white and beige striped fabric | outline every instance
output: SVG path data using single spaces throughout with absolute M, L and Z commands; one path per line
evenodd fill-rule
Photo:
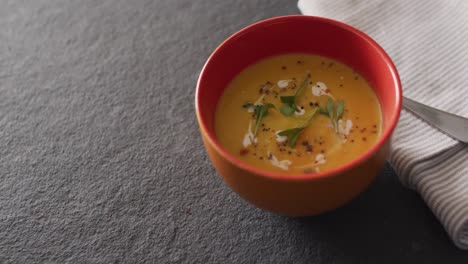
M 303 14 L 327 17 L 348 23 L 367 33 L 383 47 L 394 61 L 400 74 L 405 96 L 428 105 L 463 116 L 468 117 L 468 1 L 456 1 L 432 0 L 420 1 L 398 0 L 300 0 L 298 6 Z M 389 160 L 404 185 L 417 191 L 443 225 L 455 244 L 462 249 L 468 249 L 468 146 L 461 144 L 429 126 L 407 112 L 403 111 L 393 138 L 392 154 Z

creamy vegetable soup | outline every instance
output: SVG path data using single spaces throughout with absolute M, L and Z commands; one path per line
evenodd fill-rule
M 249 164 L 265 170 L 295 174 L 310 173 L 328 170 L 352 161 L 369 149 L 379 138 L 381 131 L 381 115 L 379 103 L 376 96 L 367 81 L 349 67 L 336 61 L 319 56 L 303 54 L 288 54 L 268 58 L 248 67 L 232 80 L 226 89 L 217 107 L 215 125 L 217 139 L 227 150 Z

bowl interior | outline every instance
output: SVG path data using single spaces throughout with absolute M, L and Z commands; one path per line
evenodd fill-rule
M 341 62 L 351 67 L 363 76 L 371 84 L 380 102 L 382 113 L 382 135 L 376 145 L 380 144 L 389 137 L 398 119 L 401 106 L 401 89 L 398 74 L 391 60 L 377 43 L 355 28 L 333 20 L 318 17 L 304 16 L 299 15 L 274 18 L 256 23 L 240 31 L 229 38 L 217 48 L 208 60 L 200 76 L 197 89 L 196 104 L 199 119 L 212 142 L 217 144 L 214 128 L 214 119 L 217 103 L 229 82 L 241 71 L 248 66 L 268 56 L 289 53 L 308 53 L 321 55 Z M 375 147 L 367 152 L 375 151 Z

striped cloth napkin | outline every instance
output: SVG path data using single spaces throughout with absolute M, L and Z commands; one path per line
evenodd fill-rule
M 383 0 L 299 0 L 298 6 L 303 14 L 326 17 L 345 22 L 367 33 L 384 48 L 395 63 L 399 71 L 405 96 L 428 105 L 463 116 L 468 117 L 468 1 L 454 1 L 434 0 L 418 1 L 396 0 L 391 1 Z M 408 112 L 403 110 L 399 123 L 394 133 L 390 161 L 403 184 L 419 193 L 443 225 L 455 244 L 461 249 L 468 249 L 468 146 L 454 140 L 431 127 Z

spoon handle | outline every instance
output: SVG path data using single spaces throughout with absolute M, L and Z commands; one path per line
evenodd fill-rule
M 403 100 L 403 106 L 408 110 L 422 119 L 431 125 L 437 128 L 449 136 L 462 142 L 468 143 L 468 118 L 466 118 L 436 109 L 404 97 Z

